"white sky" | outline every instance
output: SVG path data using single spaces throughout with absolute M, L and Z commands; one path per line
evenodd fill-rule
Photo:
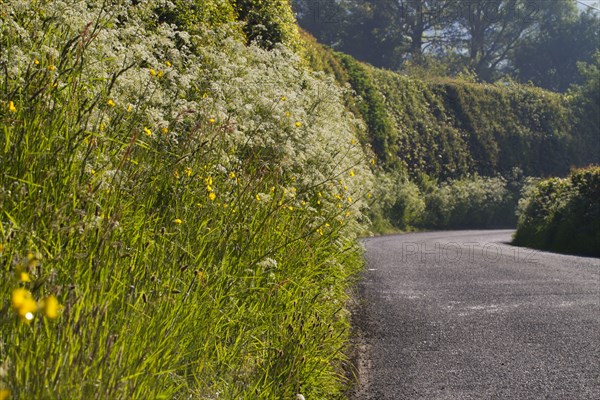
M 578 5 L 580 9 L 584 9 L 586 8 L 584 4 L 580 4 L 583 3 L 584 3 L 595 8 L 600 9 L 600 1 L 598 0 L 579 0 Z

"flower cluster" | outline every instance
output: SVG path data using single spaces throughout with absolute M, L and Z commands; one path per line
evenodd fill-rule
M 20 318 L 26 322 L 30 322 L 35 318 L 35 314 L 40 310 L 44 316 L 50 319 L 56 319 L 59 315 L 61 307 L 57 299 L 53 294 L 45 297 L 38 302 L 34 298 L 30 291 L 24 288 L 18 288 L 13 290 L 11 297 L 11 303 L 12 307 Z

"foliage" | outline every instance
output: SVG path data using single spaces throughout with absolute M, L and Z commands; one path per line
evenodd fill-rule
M 600 114 L 600 51 L 594 55 L 594 63 L 580 63 L 579 66 L 581 73 L 585 80 L 582 84 L 574 87 L 570 91 L 567 97 L 571 102 L 571 107 L 574 111 L 575 117 L 575 125 L 578 132 L 582 132 L 578 136 L 575 144 L 576 152 L 579 156 L 579 164 L 590 163 L 600 163 L 600 118 L 598 117 Z
M 450 180 L 426 195 L 425 199 L 426 205 L 423 225 L 428 227 L 441 228 L 471 228 L 494 227 L 513 227 L 515 222 L 514 211 L 514 202 L 508 189 L 506 180 L 502 178 L 486 178 L 476 175 L 458 180 Z
M 270 49 L 278 43 L 283 43 L 295 48 L 299 43 L 298 30 L 295 18 L 291 9 L 290 0 L 229 0 L 232 2 L 237 14 L 237 18 L 246 23 L 244 28 L 248 41 L 252 42 L 256 41 L 259 45 L 265 48 Z
M 394 159 L 395 147 L 394 138 L 391 136 L 393 131 L 390 120 L 385 109 L 384 98 L 378 90 L 370 73 L 371 72 L 350 56 L 339 53 L 337 55 L 341 63 L 344 67 L 349 77 L 349 82 L 358 97 L 357 106 L 368 128 L 370 144 L 377 155 L 387 164 L 392 168 L 394 165 Z
M 509 81 L 495 84 L 480 84 L 454 79 L 422 80 L 388 71 L 376 69 L 360 63 L 348 56 L 337 54 L 349 77 L 349 82 L 357 95 L 358 110 L 367 124 L 370 144 L 386 170 L 400 169 L 414 178 L 423 172 L 440 179 L 457 178 L 473 173 L 491 176 L 497 173 L 507 176 L 515 166 L 529 176 L 565 174 L 572 165 L 580 162 L 578 158 L 581 152 L 572 145 L 581 138 L 594 136 L 593 127 L 582 125 L 582 129 L 573 132 L 574 114 L 569 103 L 562 96 L 533 87 L 519 85 Z M 594 118 L 590 114 L 581 116 L 582 122 Z
M 590 62 L 592 54 L 598 50 L 598 14 L 594 11 L 582 12 L 573 0 L 555 0 L 543 3 L 524 0 L 482 0 L 466 2 L 451 0 L 385 1 L 371 0 L 318 1 L 308 0 L 293 0 L 300 25 L 317 37 L 320 42 L 381 68 L 413 72 L 416 65 L 427 69 L 432 65 L 436 67 L 432 73 L 454 76 L 466 69 L 475 72 L 480 80 L 491 82 L 506 74 L 516 77 L 523 83 L 531 81 L 547 89 L 565 91 L 569 85 L 581 81 L 576 66 L 577 61 Z
M 194 19 L 214 14 L 210 7 L 224 2 L 197 3 L 194 9 L 182 9 L 179 3 L 112 1 L 63 1 L 18 1 L 0 3 L 0 57 L 3 61 L 0 84 L 0 310 L 0 390 L 10 390 L 14 398 L 291 398 L 300 392 L 309 398 L 337 398 L 348 326 L 344 305 L 347 287 L 360 266 L 360 253 L 354 240 L 372 184 L 370 165 L 355 136 L 362 124 L 343 108 L 346 94 L 322 74 L 307 72 L 296 55 L 278 45 L 269 51 L 239 42 L 239 24 L 223 19 L 217 29 L 192 29 Z M 55 298 L 63 309 L 55 316 Z M 43 300 L 43 316 L 35 302 Z
M 169 5 L 164 2 L 158 4 L 156 11 L 160 23 L 175 23 L 180 29 L 188 31 L 197 31 L 203 27 L 214 27 L 233 22 L 237 19 L 231 0 L 172 0 L 172 5 Z
M 359 62 L 350 56 L 338 53 L 310 41 L 305 47 L 305 56 L 311 68 L 333 74 L 340 85 L 350 85 L 356 95 L 347 101 L 347 106 L 364 118 L 369 135 L 360 138 L 375 151 L 378 167 L 376 200 L 371 206 L 370 218 L 374 223 L 374 229 L 384 232 L 414 227 L 511 226 L 516 223 L 513 211 L 524 176 L 565 175 L 572 166 L 596 161 L 598 154 L 597 99 L 597 69 L 595 65 L 581 65 L 588 81 L 565 96 L 527 85 L 521 85 L 506 77 L 493 84 L 480 84 L 473 75 L 457 79 L 425 77 L 417 78 L 375 68 Z M 501 176 L 507 181 L 503 184 L 479 178 L 470 184 L 481 186 L 491 200 L 488 216 L 478 215 L 471 222 L 451 215 L 456 211 L 449 196 L 462 195 L 457 182 L 474 174 L 481 176 Z M 449 178 L 456 190 L 439 191 L 426 202 L 428 217 L 408 210 L 419 210 L 432 186 L 428 183 L 425 191 L 421 182 L 445 182 Z M 420 195 L 415 189 L 415 184 L 422 189 Z
M 173 23 L 183 30 L 196 33 L 217 28 L 238 21 L 242 23 L 241 32 L 248 43 L 255 43 L 263 48 L 270 49 L 279 44 L 284 44 L 289 47 L 297 50 L 299 43 L 298 29 L 288 0 L 173 0 L 172 2 L 159 2 L 156 12 L 161 23 Z M 228 34 L 232 35 L 231 29 Z
M 600 256 L 600 167 L 596 166 L 586 168 L 573 171 L 567 179 L 551 178 L 540 182 L 525 192 L 523 197 L 519 202 L 519 217 L 518 228 L 514 238 L 515 244 L 525 246 L 562 252 Z
M 339 59 L 331 49 L 317 42 L 317 40 L 307 31 L 300 29 L 301 45 L 301 54 L 306 63 L 307 67 L 315 71 L 324 72 L 328 75 L 335 77 L 336 82 L 342 86 L 343 86 L 350 80 L 347 72 Z
M 520 82 L 531 82 L 537 86 L 553 91 L 564 92 L 573 84 L 581 84 L 583 80 L 577 66 L 578 62 L 592 62 L 594 53 L 598 51 L 600 39 L 600 18 L 590 10 L 584 13 L 577 13 L 574 2 L 566 0 L 547 2 L 539 12 L 545 14 L 531 35 L 521 40 L 519 44 L 511 54 L 511 70 Z
M 440 184 L 424 173 L 412 181 L 397 172 L 378 175 L 378 187 L 375 192 L 378 202 L 371 207 L 372 219 L 375 223 L 374 229 L 381 229 L 388 232 L 400 230 L 404 231 L 419 228 L 449 229 L 514 227 L 516 223 L 515 210 L 519 192 L 525 183 L 518 174 L 511 176 L 508 180 L 501 177 L 482 177 L 476 174 L 459 179 L 451 179 Z M 390 225 L 386 227 L 386 219 Z

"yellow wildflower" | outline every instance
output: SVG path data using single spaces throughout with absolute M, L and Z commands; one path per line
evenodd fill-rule
M 282 96 L 281 99 L 281 101 L 285 102 L 287 99 L 285 96 Z
M 376 162 L 374 158 L 373 157 L 370 161 L 371 164 L 374 165 L 375 165 Z
M 210 192 L 209 194 L 209 198 L 212 202 L 213 201 L 216 199 L 216 194 L 214 192 Z
M 56 70 L 56 66 L 52 65 L 50 65 L 46 68 L 50 71 L 54 71 Z
M 228 176 L 229 176 L 230 179 L 235 179 L 236 175 L 235 172 L 231 171 L 233 172 L 230 172 Z
M 295 125 L 298 129 L 299 128 L 302 126 L 302 123 L 299 121 L 296 121 Z
M 152 132 L 148 127 L 144 127 L 143 130 L 146 135 L 151 136 L 152 136 Z
M 259 194 L 255 194 L 257 195 L 255 197 L 257 201 L 261 201 L 261 198 Z
M 133 106 L 130 104 L 128 104 L 127 111 L 130 112 L 133 110 Z
M 164 74 L 165 73 L 161 70 L 159 70 L 157 74 L 157 77 L 162 77 Z
M 8 107 L 9 111 L 9 112 L 14 113 L 18 112 L 17 111 L 17 110 L 13 101 L 9 101 Z
M 11 298 L 12 307 L 17 313 L 20 317 L 30 322 L 34 317 L 34 313 L 38 311 L 38 306 L 31 293 L 27 290 L 23 288 L 18 288 L 13 290 Z
M 174 177 L 178 179 L 180 177 L 178 172 L 176 169 L 173 173 Z
M 347 200 L 350 204 L 351 203 L 353 202 L 353 199 L 350 197 L 348 197 Z
M 215 124 L 216 122 L 215 118 L 209 118 L 209 123 L 211 124 Z
M 355 175 L 355 173 L 352 169 L 349 173 L 350 178 L 351 177 L 354 177 Z
M 29 274 L 22 264 L 18 264 L 15 270 L 15 275 L 18 280 L 22 282 L 31 282 L 31 279 Z
M 43 299 L 41 303 L 41 308 L 45 316 L 50 319 L 57 319 L 59 311 L 61 307 L 57 299 L 54 295 L 50 295 Z
M 152 76 L 156 76 L 157 74 L 156 70 L 155 70 L 151 68 L 149 70 L 149 74 Z
M 369 199 L 372 198 L 372 193 L 368 193 L 367 196 Z
M 213 184 L 213 180 L 211 176 L 210 176 L 204 179 L 205 186 L 209 187 Z
M 170 68 L 172 65 L 173 64 L 169 61 L 165 61 L 165 65 Z
M 291 114 L 289 111 L 285 113 L 286 118 L 287 117 L 290 117 L 291 115 Z
M 356 140 L 354 139 L 351 140 L 351 145 L 355 145 L 356 144 Z
M 167 134 L 169 131 L 170 130 L 166 127 L 163 127 L 161 130 L 163 134 Z
M 32 298 L 32 296 L 30 292 L 26 289 L 22 288 L 18 288 L 13 290 L 11 298 L 11 303 L 13 308 L 16 309 L 20 308 L 25 302 L 28 299 Z
M 181 225 L 183 221 L 181 219 L 177 218 L 175 219 L 174 219 L 173 223 L 177 225 Z
M 322 228 L 318 228 L 317 231 L 322 237 L 324 233 L 323 234 L 323 230 Z
M 38 59 L 36 59 L 38 58 L 34 59 L 34 61 L 33 61 L 35 65 L 39 65 L 39 63 L 40 63 Z
M 113 99 L 108 99 L 107 104 L 110 107 L 115 107 L 116 104 Z
M 0 400 L 8 400 L 10 396 L 11 393 L 10 390 L 6 389 L 0 389 Z
M 188 167 L 185 170 L 186 175 L 189 177 L 192 175 L 192 168 Z

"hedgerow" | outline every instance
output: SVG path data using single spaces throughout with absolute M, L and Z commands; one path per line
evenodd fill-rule
M 514 239 L 515 244 L 525 246 L 562 252 L 596 256 L 600 255 L 600 188 L 600 167 L 595 166 L 576 170 L 570 174 L 568 178 L 552 178 L 541 181 L 525 190 L 523 198 L 519 202 L 519 220 Z
M 377 198 L 371 209 L 371 218 L 376 224 L 376 230 L 391 230 L 390 223 L 400 229 L 421 226 L 441 228 L 447 227 L 506 226 L 516 223 L 514 211 L 522 182 L 514 179 L 513 171 L 525 176 L 565 175 L 572 166 L 597 161 L 598 153 L 593 150 L 599 147 L 596 113 L 589 111 L 597 108 L 597 66 L 587 66 L 588 83 L 566 96 L 505 80 L 494 84 L 479 84 L 470 79 L 457 79 L 409 76 L 375 68 L 319 45 L 308 37 L 305 41 L 305 58 L 313 69 L 331 73 L 340 85 L 349 85 L 355 95 L 347 102 L 349 108 L 364 119 L 368 134 L 359 138 L 374 150 L 379 168 Z M 490 201 L 478 205 L 490 215 L 479 214 L 470 221 L 467 215 L 459 218 L 454 215 L 451 196 L 460 196 L 462 183 L 473 185 L 490 195 L 483 196 Z M 435 195 L 430 195 L 425 208 L 428 217 L 407 209 L 420 209 L 427 195 L 419 188 L 424 181 L 436 183 Z M 432 215 L 441 209 L 446 210 L 437 217 Z M 506 182 L 496 181 L 499 174 Z M 446 191 L 453 191 L 447 196 L 441 195 Z

